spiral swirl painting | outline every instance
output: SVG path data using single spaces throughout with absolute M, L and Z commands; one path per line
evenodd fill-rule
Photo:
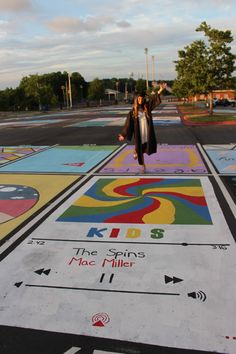
M 98 180 L 61 215 L 57 220 L 63 222 L 107 223 L 160 224 L 175 224 L 210 225 L 212 222 L 201 183 L 199 179 L 133 178 L 103 178 Z

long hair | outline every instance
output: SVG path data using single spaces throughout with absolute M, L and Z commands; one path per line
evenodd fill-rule
M 144 101 L 140 106 L 138 103 L 138 95 L 134 100 L 132 110 L 133 110 L 133 114 L 135 118 L 138 118 L 138 111 L 140 108 L 146 113 L 148 110 L 147 105 L 145 103 L 145 98 Z

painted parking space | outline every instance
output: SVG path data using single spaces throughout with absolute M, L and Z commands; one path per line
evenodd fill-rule
M 178 125 L 182 124 L 181 118 L 178 116 L 159 116 L 158 118 L 154 116 L 153 118 L 153 122 L 154 126 L 157 125 Z
M 217 169 L 219 173 L 235 175 L 236 173 L 236 144 L 227 144 L 223 145 L 218 144 L 220 145 L 204 145 L 204 148 L 214 164 Z
M 83 173 L 87 172 L 111 154 L 119 146 L 106 146 L 85 145 L 81 146 L 56 146 L 48 150 L 43 151 L 36 155 L 27 157 L 27 159 L 17 161 L 4 167 L 0 168 L 0 172 L 8 172 L 53 173 Z
M 61 192 L 79 178 L 79 176 L 39 175 L 34 175 L 0 174 L 0 244 L 6 236 L 18 227 L 30 217 L 38 211 L 51 200 L 57 196 Z
M 102 127 L 111 126 L 123 126 L 125 122 L 125 118 L 119 118 L 116 117 L 112 118 L 102 118 L 92 119 L 85 121 L 74 123 L 66 126 L 69 127 L 89 127 L 98 126 Z M 179 116 L 175 117 L 167 116 L 159 116 L 158 118 L 154 116 L 153 121 L 154 125 L 176 125 L 182 124 L 182 122 Z
M 31 146 L 27 145 L 29 146 L 0 146 L 0 165 L 14 161 L 20 158 L 22 158 L 40 151 L 47 148 L 47 146 Z
M 145 154 L 145 161 L 147 173 L 171 173 L 182 174 L 186 173 L 201 174 L 207 173 L 207 169 L 195 145 L 166 145 L 157 145 L 157 153 L 153 154 L 149 156 Z M 134 146 L 131 145 L 126 147 L 100 170 L 101 173 L 136 173 L 140 172 L 140 167 L 137 162 L 138 161 L 133 159 Z
M 111 110 L 107 109 L 108 110 L 99 110 L 92 112 L 91 116 L 97 116 L 92 118 L 85 121 L 81 121 L 70 124 L 65 127 L 92 127 L 96 126 L 100 127 L 113 126 L 123 126 L 125 122 L 126 117 L 129 111 L 133 108 L 131 106 L 130 109 L 125 108 L 121 109 L 119 108 Z M 170 107 L 168 105 L 167 109 L 162 106 L 152 111 L 153 115 L 153 119 L 154 125 L 169 125 L 182 124 L 180 117 L 177 110 L 176 111 L 176 106 Z
M 0 341 L 8 353 L 23 352 L 27 349 L 29 353 L 53 351 L 60 353 L 75 353 L 82 348 L 81 352 L 98 353 L 156 353 L 160 351 L 167 353 L 199 351 L 226 353 L 235 353 L 235 293 L 235 243 L 231 234 L 235 229 L 225 195 L 220 188 L 213 172 L 205 165 L 209 161 L 198 145 L 183 145 L 179 152 L 172 150 L 176 145 L 162 145 L 170 148 L 162 156 L 163 169 L 159 172 L 150 170 L 141 175 L 138 167 L 134 172 L 118 170 L 128 164 L 123 161 L 117 170 L 103 172 L 98 169 L 106 166 L 104 158 L 93 164 L 93 170 L 69 175 L 59 171 L 56 176 L 45 173 L 51 178 L 39 187 L 29 182 L 38 172 L 4 172 L 0 176 L 15 176 L 30 177 L 26 182 L 8 181 L 8 185 L 0 184 L 4 195 L 2 206 L 10 193 L 25 191 L 26 202 L 21 204 L 21 215 L 10 215 L 8 210 L 4 210 L 6 219 L 2 226 L 22 217 L 22 223 L 7 233 L 3 240 L 0 273 Z M 26 218 L 27 213 L 38 205 L 38 198 L 46 185 L 58 185 L 55 176 L 78 178 L 78 183 L 64 193 L 52 194 L 53 202 L 42 204 L 43 212 L 37 211 Z M 105 116 L 101 107 L 93 117 L 85 111 L 86 118 L 110 119 L 109 108 Z M 74 158 L 89 156 L 85 148 L 84 155 L 75 154 L 70 162 L 77 171 L 83 161 Z M 176 113 L 156 114 L 156 119 L 177 118 Z M 115 146 L 105 158 L 111 162 L 112 156 L 121 156 Z M 219 177 L 230 182 L 232 175 Z M 25 156 L 24 161 L 31 165 L 32 160 Z M 124 153 L 127 149 L 122 145 L 119 152 Z M 176 168 L 175 161 L 182 164 L 180 169 Z M 40 352 L 38 342 L 45 346 Z M 13 197 L 21 198 L 22 194 L 16 193 Z M 123 116 L 113 116 L 117 121 Z M 195 149 L 200 156 L 200 161 L 195 154 Z M 13 345 L 12 338 L 19 338 Z M 68 147 L 67 158 L 72 147 Z M 34 344 L 35 335 L 39 340 Z M 12 248 L 6 245 L 11 242 Z
M 92 119 L 85 121 L 74 123 L 67 126 L 68 127 L 86 127 L 99 126 L 103 127 L 108 126 L 123 126 L 125 122 L 125 118 L 109 117 L 105 118 L 100 118 Z
M 231 280 L 236 276 L 235 244 L 217 200 L 214 190 L 208 177 L 151 177 L 119 176 L 110 177 L 93 177 L 54 212 L 19 246 L 2 262 L 0 271 L 1 325 L 104 338 L 179 348 L 234 353 L 236 344 L 234 340 L 228 340 L 235 334 L 236 283 L 227 281 L 229 269 Z M 105 216 L 104 207 L 112 214 L 113 220 L 106 218 L 91 220 L 96 208 L 100 209 Z M 124 218 L 128 212 L 135 215 L 135 223 L 123 222 L 121 211 Z M 71 217 L 78 215 L 87 215 L 87 219 L 67 220 L 68 212 Z M 74 207 L 83 209 L 78 214 Z M 170 218 L 166 220 L 166 212 Z M 144 215 L 140 216 L 140 209 Z
M 32 120 L 25 120 L 14 122 L 8 122 L 0 123 L 0 127 L 19 127 L 28 126 L 30 127 L 35 126 L 39 126 L 43 125 L 60 123 L 64 121 L 63 119 L 46 119 L 48 120 L 42 119 L 36 119 Z

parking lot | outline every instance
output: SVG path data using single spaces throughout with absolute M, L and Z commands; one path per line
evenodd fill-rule
M 89 108 L 75 111 L 5 118 L 0 122 L 0 231 L 1 256 L 0 285 L 1 310 L 0 323 L 0 352 L 6 354 L 137 353 L 236 353 L 236 328 L 235 324 L 236 294 L 235 276 L 236 270 L 235 223 L 236 207 L 236 126 L 184 126 L 177 106 L 173 102 L 160 106 L 153 114 L 158 145 L 156 154 L 146 157 L 147 172 L 142 175 L 133 156 L 133 142 L 120 143 L 117 139 L 130 106 L 120 106 Z

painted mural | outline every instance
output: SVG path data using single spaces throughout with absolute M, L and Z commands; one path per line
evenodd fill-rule
M 200 179 L 189 179 L 141 178 L 118 179 L 110 178 L 98 180 L 85 194 L 78 199 L 59 217 L 58 221 L 105 223 L 155 224 L 212 224 L 211 218 L 208 209 L 201 184 Z
M 204 145 L 204 147 L 207 153 L 213 162 L 219 173 L 226 174 L 236 174 L 236 145 L 234 144 L 222 145 L 218 144 L 220 145 Z
M 183 174 L 187 173 L 194 174 L 203 174 L 207 173 L 207 169 L 197 149 L 194 145 L 168 145 L 163 144 L 157 146 L 157 153 L 153 154 L 149 156 L 145 154 L 145 160 L 146 168 L 147 172 L 154 173 L 170 173 Z M 100 172 L 105 173 L 137 173 L 141 170 L 137 162 L 138 161 L 133 159 L 134 146 L 130 145 L 124 149 L 116 156 L 102 168 Z
M 36 155 L 30 156 L 26 159 L 16 162 L 1 168 L 0 171 L 5 172 L 26 172 L 41 173 L 82 173 L 87 172 L 111 154 L 119 146 L 108 146 L 86 145 L 80 146 L 56 146 L 48 150 L 43 151 Z
M 18 159 L 35 153 L 47 148 L 46 146 L 1 146 L 0 149 L 0 165 L 14 161 Z
M 42 208 L 47 203 L 61 192 L 67 187 L 79 178 L 79 176 L 35 175 L 0 174 L 0 244 L 10 232 L 12 232 L 31 216 Z
M 236 276 L 235 244 L 218 203 L 212 185 L 207 177 L 179 177 L 175 179 L 158 177 L 154 179 L 115 176 L 108 182 L 107 178 L 98 176 L 92 178 L 50 215 L 29 237 L 1 262 L 0 273 L 0 296 L 1 308 L 0 325 L 96 337 L 186 349 L 191 349 L 222 353 L 235 353 L 235 342 L 232 338 L 235 332 L 236 285 L 234 281 L 227 281 L 229 269 L 231 280 Z M 88 204 L 89 209 L 99 207 L 106 202 L 106 198 L 110 198 L 112 209 L 119 201 L 125 215 L 127 207 L 123 200 L 137 199 L 137 205 L 143 204 L 144 208 L 146 201 L 139 198 L 143 193 L 151 200 L 151 204 L 157 211 L 159 207 L 152 199 L 158 200 L 163 203 L 171 201 L 176 215 L 191 204 L 199 205 L 197 222 L 186 222 L 188 216 L 182 215 L 177 223 L 160 224 L 164 217 L 158 219 L 151 217 L 152 224 L 140 222 L 140 217 L 136 223 L 112 222 L 108 220 L 92 220 L 90 215 L 87 220 L 60 220 L 70 208 L 83 198 L 87 199 L 92 196 L 93 202 Z M 200 213 L 202 204 L 207 205 L 207 212 Z M 145 216 L 153 214 L 153 208 L 145 211 Z M 119 216 L 119 209 L 113 210 L 113 215 Z M 87 209 L 86 201 L 82 208 Z M 204 224 L 200 219 L 208 220 Z

